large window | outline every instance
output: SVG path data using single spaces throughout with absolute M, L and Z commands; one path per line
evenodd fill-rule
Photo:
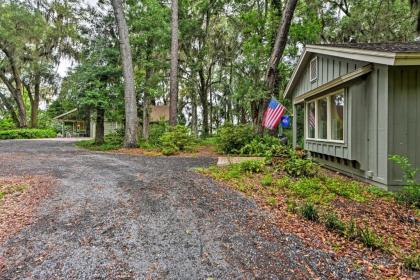
M 328 121 L 328 98 L 318 99 L 318 119 L 317 123 L 318 129 L 318 138 L 321 139 L 327 139 Z
M 344 89 L 307 103 L 307 138 L 311 139 L 327 141 L 337 141 L 341 142 L 344 141 L 344 127 L 345 105 L 345 100 Z
M 331 103 L 331 139 L 334 140 L 344 140 L 344 95 L 342 92 L 330 96 L 331 100 L 330 105 Z
M 312 102 L 308 104 L 308 138 L 315 138 L 315 120 L 316 122 L 315 115 L 315 102 Z

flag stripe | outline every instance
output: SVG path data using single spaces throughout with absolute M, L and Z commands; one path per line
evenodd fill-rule
M 279 103 L 273 98 L 272 98 L 269 103 L 267 108 L 263 116 L 263 123 L 262 121 L 263 126 L 269 129 L 272 129 L 276 127 L 279 123 L 282 116 L 286 109 L 283 105 Z

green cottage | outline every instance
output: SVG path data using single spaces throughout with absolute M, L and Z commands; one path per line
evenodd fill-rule
M 395 189 L 404 184 L 401 169 L 388 159 L 390 155 L 406 155 L 413 166 L 420 167 L 420 43 L 402 43 L 352 44 L 307 45 L 283 95 L 292 100 L 294 113 L 293 130 L 294 145 L 301 144 L 310 154 L 312 158 L 328 167 L 349 175 L 361 178 L 377 185 L 390 189 Z

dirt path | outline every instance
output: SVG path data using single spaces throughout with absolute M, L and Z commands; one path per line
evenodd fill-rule
M 58 179 L 59 185 L 52 196 L 46 199 L 40 207 L 37 221 L 0 245 L 0 255 L 5 259 L 5 267 L 0 273 L 0 279 L 311 279 L 319 277 L 323 279 L 361 279 L 360 275 L 344 260 L 307 247 L 297 237 L 284 234 L 271 225 L 269 213 L 261 212 L 253 201 L 191 171 L 191 167 L 211 165 L 212 160 L 203 158 L 149 157 L 92 153 L 74 148 L 72 143 L 56 141 L 1 141 L 0 146 L 0 176 L 11 175 L 47 175 Z

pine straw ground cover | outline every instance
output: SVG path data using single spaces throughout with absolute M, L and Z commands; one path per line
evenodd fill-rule
M 36 176 L 32 176 L 18 177 L 15 176 L 11 177 L 0 177 L 0 244 L 18 232 L 23 228 L 33 222 L 35 218 L 34 212 L 41 201 L 51 193 L 51 189 L 53 182 L 51 178 Z M 0 260 L 0 268 L 1 266 L 1 258 Z
M 314 178 L 291 178 L 282 169 L 271 166 L 266 166 L 261 162 L 249 162 L 245 164 L 239 164 L 222 167 L 213 166 L 206 169 L 199 169 L 198 172 L 223 182 L 228 186 L 238 190 L 255 199 L 260 206 L 271 213 L 273 218 L 273 223 L 285 232 L 297 235 L 311 246 L 349 258 L 353 262 L 354 268 L 363 270 L 369 279 L 419 279 L 420 259 L 420 222 L 418 209 L 414 209 L 398 204 L 391 193 L 383 191 L 377 188 L 350 179 L 327 170 L 321 169 Z

